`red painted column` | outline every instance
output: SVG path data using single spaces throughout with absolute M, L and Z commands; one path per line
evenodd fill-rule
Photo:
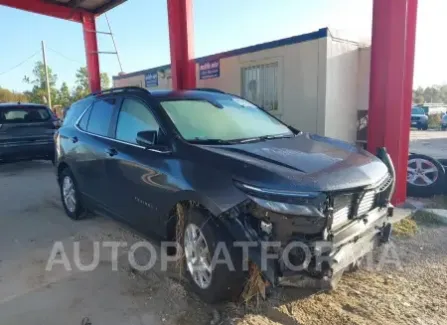
M 400 0 L 396 1 L 382 0 L 374 0 L 370 82 L 370 94 L 368 116 L 368 151 L 376 153 L 378 147 L 386 147 L 394 163 L 396 171 L 396 189 L 393 199 L 393 203 L 397 204 L 405 202 L 406 196 L 406 184 L 409 143 L 409 134 L 412 97 L 412 86 L 414 58 L 417 0 Z
M 90 88 L 91 92 L 96 92 L 101 90 L 100 76 L 99 59 L 98 47 L 96 29 L 96 25 L 95 16 L 92 14 L 84 14 L 82 17 L 82 21 L 84 37 L 86 56 L 87 68 Z
M 169 36 L 170 42 L 171 64 L 172 85 L 174 89 L 187 89 L 196 87 L 196 76 L 193 46 L 193 27 L 192 4 L 192 0 L 167 0 L 168 10 Z

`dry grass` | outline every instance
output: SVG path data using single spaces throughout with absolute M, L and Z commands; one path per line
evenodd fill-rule
M 414 219 L 410 216 L 410 217 L 405 218 L 398 222 L 393 225 L 393 235 L 397 236 L 398 237 L 410 237 L 415 235 L 418 229 L 417 224 Z
M 267 285 L 263 279 L 262 274 L 259 268 L 256 263 L 250 262 L 249 277 L 246 283 L 243 291 L 241 296 L 245 304 L 247 304 L 256 298 L 259 305 L 259 298 L 262 297 L 265 301 L 266 295 L 266 289 Z
M 179 247 L 183 247 L 183 240 L 185 224 L 185 207 L 180 203 L 179 202 L 176 206 L 176 240 L 179 246 Z M 182 248 L 181 253 L 182 254 L 181 258 L 177 259 L 176 266 L 179 271 L 180 276 L 183 276 L 184 252 Z

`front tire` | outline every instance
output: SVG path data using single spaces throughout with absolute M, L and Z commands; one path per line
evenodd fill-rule
M 78 190 L 75 179 L 69 168 L 65 168 L 60 172 L 59 177 L 59 184 L 61 197 L 63 206 L 66 213 L 68 217 L 74 220 L 78 220 L 82 219 L 85 215 L 85 209 L 82 204 L 80 192 Z
M 226 245 L 225 234 L 228 236 L 227 232 L 214 221 L 212 216 L 208 216 L 206 212 L 196 208 L 190 208 L 186 215 L 185 226 L 183 234 L 184 268 L 187 278 L 193 291 L 204 301 L 208 303 L 215 303 L 226 300 L 231 300 L 238 297 L 241 293 L 245 282 L 245 277 L 242 267 L 242 261 L 241 254 L 230 245 Z M 215 252 L 219 244 L 224 249 L 228 249 L 229 255 L 234 269 L 230 266 L 218 263 L 213 267 L 211 261 L 215 253 L 220 254 L 216 257 L 220 261 L 225 260 L 225 252 L 220 251 Z

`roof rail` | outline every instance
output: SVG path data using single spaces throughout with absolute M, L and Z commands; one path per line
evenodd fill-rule
M 193 90 L 202 91 L 213 92 L 225 94 L 226 92 L 223 91 L 215 88 L 192 88 L 194 89 L 190 89 Z
M 117 93 L 125 91 L 132 91 L 149 93 L 149 91 L 147 89 L 135 86 L 127 86 L 123 87 L 120 87 L 107 89 L 95 92 L 90 94 L 90 96 L 95 95 L 99 95 L 108 94 Z

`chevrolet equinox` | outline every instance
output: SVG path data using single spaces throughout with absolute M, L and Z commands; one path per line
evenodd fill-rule
M 234 271 L 222 264 L 210 265 L 218 243 L 248 242 L 252 244 L 276 242 L 280 245 L 250 245 L 245 258 L 261 269 L 264 281 L 272 286 L 284 284 L 303 277 L 331 285 L 347 269 L 354 266 L 364 255 L 389 239 L 393 209 L 390 203 L 394 188 L 395 171 L 385 148 L 378 148 L 377 156 L 342 141 L 300 131 L 285 124 L 256 105 L 240 97 L 211 89 L 199 89 L 180 91 L 150 91 L 132 86 L 94 93 L 71 105 L 64 121 L 55 138 L 57 175 L 64 209 L 71 219 L 81 219 L 88 210 L 110 216 L 123 222 L 142 234 L 173 242 L 180 238 L 186 275 L 194 291 L 205 301 L 212 302 L 231 298 L 240 291 L 248 274 L 242 267 L 241 249 L 233 246 L 229 251 L 234 264 Z M 293 241 L 307 244 L 311 256 L 304 257 L 302 244 L 284 249 Z M 263 261 L 265 249 L 276 257 Z M 178 206 L 184 207 L 184 216 L 179 215 Z M 177 231 L 180 217 L 182 221 L 181 234 Z M 301 264 L 305 266 L 300 270 L 290 266 Z M 318 254 L 327 258 L 318 263 Z M 285 258 L 293 263 L 284 263 Z

